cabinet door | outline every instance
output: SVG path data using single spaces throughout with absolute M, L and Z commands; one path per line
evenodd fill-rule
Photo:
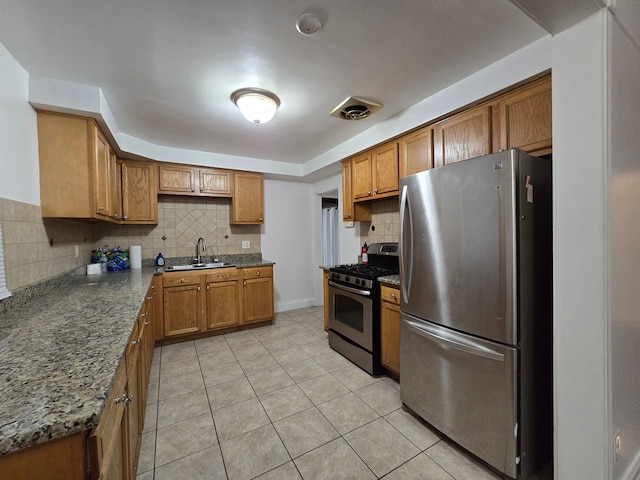
M 342 161 L 342 200 L 343 221 L 355 221 L 353 210 L 353 200 L 351 187 L 352 183 L 351 170 L 351 159 Z
M 199 172 L 199 189 L 200 193 L 213 196 L 232 196 L 231 183 L 231 173 L 223 170 L 207 169 L 201 169 Z
M 399 176 L 403 177 L 433 168 L 433 129 L 430 127 L 425 127 L 399 139 Z
M 479 106 L 453 116 L 435 125 L 434 130 L 434 160 L 435 166 L 441 166 L 491 153 L 492 140 L 491 133 L 491 106 Z
M 390 372 L 398 376 L 400 375 L 400 317 L 399 294 L 399 289 L 382 286 L 381 292 L 381 363 Z
M 201 286 L 198 284 L 194 284 L 176 287 L 163 287 L 164 326 L 164 336 L 167 337 L 198 332 L 202 330 L 201 325 L 202 308 L 201 307 Z
M 161 162 L 158 166 L 158 174 L 159 178 L 158 189 L 158 193 L 163 194 L 191 195 L 196 193 L 196 171 L 193 167 L 168 164 L 164 166 Z
M 157 192 L 155 188 L 156 182 L 156 169 L 154 164 L 149 162 L 127 161 L 122 161 L 122 195 L 123 211 L 124 215 L 123 219 L 126 223 L 145 224 L 158 224 Z
M 111 153 L 111 157 L 109 165 L 110 176 L 109 185 L 111 197 L 110 198 L 112 218 L 117 221 L 122 220 L 123 213 L 122 196 L 122 187 L 121 164 L 117 159 L 115 153 Z
M 142 427 L 141 414 L 141 402 L 142 398 L 141 391 L 140 367 L 141 355 L 141 341 L 139 337 L 130 344 L 125 356 L 127 368 L 126 406 L 125 411 L 127 422 L 126 461 L 127 470 L 131 478 L 135 478 L 134 472 L 136 471 Z
M 101 217 L 109 218 L 113 216 L 110 189 L 111 169 L 112 154 L 108 142 L 97 126 L 94 126 L 94 178 L 93 176 L 96 211 L 96 214 Z
M 236 280 L 220 281 L 207 283 L 206 294 L 207 328 L 211 330 L 240 324 L 240 317 L 239 284 L 237 278 Z
M 264 179 L 263 174 L 244 172 L 234 172 L 232 207 L 232 224 L 260 224 L 264 223 L 264 196 L 263 189 Z
M 532 154 L 541 155 L 550 153 L 552 145 L 552 101 L 551 78 L 550 76 L 505 95 L 499 104 L 500 112 L 500 131 L 501 145 L 502 149 L 519 148 Z
M 391 142 L 375 149 L 371 154 L 373 167 L 374 191 L 374 196 L 388 196 L 388 194 L 397 194 L 399 189 L 398 152 L 398 144 L 395 142 Z
M 352 193 L 354 201 L 364 199 L 369 199 L 373 193 L 372 180 L 372 160 L 371 153 L 364 153 L 353 158 L 351 165 L 352 184 L 351 185 Z
M 99 424 L 91 433 L 88 439 L 88 453 L 91 475 L 91 480 L 97 480 L 101 478 L 119 480 L 128 478 L 126 470 L 127 447 L 126 408 L 126 363 L 122 362 L 117 372 Z
M 273 271 L 272 267 L 259 267 L 255 268 L 242 269 L 243 286 L 242 294 L 243 316 L 243 323 L 257 322 L 272 319 L 274 311 L 273 284 Z

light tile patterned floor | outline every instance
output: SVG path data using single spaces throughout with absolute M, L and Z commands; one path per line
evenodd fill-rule
M 323 311 L 320 306 L 276 314 L 273 326 L 155 348 L 137 480 L 272 479 L 284 480 L 385 479 L 471 480 L 496 479 L 500 478 L 454 447 L 401 409 L 399 385 L 387 377 L 373 378 L 330 348 L 323 327 Z

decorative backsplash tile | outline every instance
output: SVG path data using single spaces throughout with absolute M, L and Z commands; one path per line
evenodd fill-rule
M 399 242 L 399 236 L 400 221 L 399 210 L 399 202 L 397 197 L 393 197 L 388 199 L 374 201 L 372 204 L 372 218 L 371 222 L 360 222 L 360 230 L 361 244 L 366 243 L 370 244 L 384 242 Z
M 92 249 L 102 245 L 119 246 L 126 250 L 131 245 L 142 245 L 142 260 L 154 259 L 160 251 L 166 257 L 192 257 L 195 253 L 195 246 L 199 237 L 203 237 L 211 253 L 218 255 L 241 254 L 259 254 L 261 250 L 261 225 L 229 226 L 230 200 L 214 198 L 191 198 L 167 196 L 159 196 L 159 225 L 117 225 L 100 222 L 94 223 L 57 219 L 42 219 L 40 206 L 0 198 L 0 219 L 2 223 L 7 287 L 11 291 L 50 279 L 90 263 Z M 242 249 L 242 241 L 249 242 L 250 248 Z

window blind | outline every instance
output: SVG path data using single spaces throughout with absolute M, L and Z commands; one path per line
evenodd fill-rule
M 4 259 L 4 246 L 2 234 L 2 226 L 0 223 L 0 300 L 8 297 L 12 294 L 8 290 L 6 286 L 5 264 Z

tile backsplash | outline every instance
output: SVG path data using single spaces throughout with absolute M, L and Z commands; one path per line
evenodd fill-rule
M 45 280 L 70 271 L 88 263 L 95 239 L 93 224 L 59 219 L 42 219 L 40 206 L 0 198 L 0 221 L 3 230 L 4 254 L 7 288 L 11 291 Z
M 261 225 L 229 225 L 231 204 L 228 198 L 194 198 L 162 195 L 158 199 L 158 225 L 141 226 L 100 224 L 95 225 L 100 245 L 119 246 L 127 250 L 130 245 L 142 245 L 142 259 L 155 258 L 160 251 L 166 257 L 192 257 L 195 253 L 195 245 L 201 236 L 210 250 L 215 255 L 226 254 L 261 253 Z M 242 249 L 242 241 L 248 241 L 251 246 L 247 249 Z
M 368 244 L 384 242 L 399 242 L 399 236 L 400 221 L 399 210 L 399 202 L 397 197 L 393 197 L 388 199 L 374 201 L 372 204 L 372 218 L 371 222 L 360 222 L 360 243 L 364 245 L 365 241 Z
M 102 245 L 119 246 L 126 250 L 131 245 L 142 245 L 142 259 L 155 258 L 160 251 L 166 257 L 192 257 L 195 252 L 195 245 L 199 237 L 204 237 L 211 254 L 244 254 L 261 252 L 261 225 L 229 225 L 231 202 L 225 198 L 197 198 L 160 196 L 158 205 L 159 225 L 117 225 L 100 222 L 93 223 L 59 219 L 42 219 L 40 206 L 0 198 L 0 221 L 2 225 L 7 288 L 12 291 L 67 273 L 90 262 L 92 249 Z M 242 241 L 250 243 L 250 248 L 242 248 Z

